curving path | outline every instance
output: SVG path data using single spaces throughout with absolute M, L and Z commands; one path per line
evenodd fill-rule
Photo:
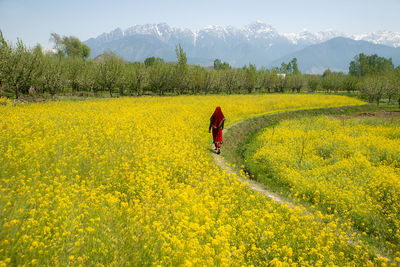
M 236 175 L 240 181 L 244 183 L 252 190 L 261 194 L 277 203 L 286 205 L 290 208 L 300 207 L 300 209 L 306 215 L 313 215 L 313 220 L 322 221 L 315 215 L 315 211 L 302 205 L 287 199 L 273 192 L 263 184 L 247 177 L 241 172 L 232 168 L 230 164 L 224 160 L 222 156 L 227 148 L 232 151 L 244 150 L 239 148 L 255 133 L 259 130 L 272 125 L 284 119 L 291 119 L 306 115 L 334 115 L 354 113 L 359 113 L 370 110 L 372 107 L 364 105 L 365 106 L 360 106 L 344 107 L 294 111 L 280 112 L 248 118 L 229 125 L 223 130 L 225 147 L 219 155 L 214 152 L 212 142 L 211 147 L 212 155 L 217 165 L 228 174 Z M 391 258 L 386 251 L 382 251 L 382 249 L 369 245 L 369 248 L 376 254 L 384 257 L 388 260 Z M 345 240 L 352 245 L 356 245 L 360 243 L 360 240 L 351 238 L 351 234 L 359 231 L 353 228 L 350 233 L 348 233 L 349 238 Z
M 295 204 L 293 203 L 283 199 L 282 197 L 275 193 L 271 191 L 264 185 L 263 184 L 244 176 L 240 173 L 238 173 L 229 166 L 226 163 L 221 155 L 223 154 L 221 154 L 211 153 L 214 158 L 217 165 L 227 173 L 230 174 L 236 174 L 241 182 L 245 183 L 248 187 L 254 191 L 258 192 L 271 199 L 279 203 L 284 204 L 289 204 L 287 205 L 292 206 Z M 244 121 L 239 121 L 224 128 L 223 133 L 224 134 L 226 134 L 229 130 L 229 129 L 238 124 L 242 123 Z M 212 144 L 211 150 L 212 149 L 213 150 L 214 145 Z
M 263 128 L 273 125 L 284 119 L 292 119 L 307 115 L 334 115 L 354 113 L 358 113 L 371 110 L 371 105 L 363 105 L 361 106 L 348 106 L 344 107 L 322 108 L 303 110 L 286 111 L 266 114 L 248 118 L 234 123 L 227 126 L 223 131 L 225 141 L 223 147 L 221 154 L 216 154 L 213 149 L 213 145 L 211 142 L 211 151 L 213 151 L 212 155 L 217 165 L 226 172 L 230 174 L 235 174 L 239 177 L 240 181 L 245 183 L 250 188 L 279 203 L 286 204 L 290 206 L 298 206 L 294 203 L 273 192 L 261 183 L 246 177 L 238 171 L 233 169 L 230 164 L 226 162 L 222 156 L 226 150 L 233 152 L 244 149 L 241 147 L 246 143 L 251 136 Z

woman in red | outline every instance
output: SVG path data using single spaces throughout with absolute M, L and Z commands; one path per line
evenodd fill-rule
M 222 131 L 224 128 L 224 124 L 225 118 L 220 107 L 218 106 L 215 110 L 210 119 L 209 133 L 210 132 L 212 127 L 213 140 L 214 146 L 215 144 L 215 149 L 217 154 L 220 154 L 221 145 L 223 142 Z

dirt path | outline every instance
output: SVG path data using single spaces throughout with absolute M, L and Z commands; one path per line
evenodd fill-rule
M 239 178 L 240 181 L 244 183 L 250 188 L 279 203 L 286 204 L 290 207 L 301 206 L 273 192 L 265 185 L 254 180 L 250 179 L 232 168 L 225 161 L 221 155 L 224 155 L 224 150 L 227 149 L 234 151 L 240 148 L 240 143 L 249 138 L 249 132 L 256 132 L 268 126 L 271 121 L 276 122 L 285 119 L 293 119 L 299 116 L 308 115 L 326 115 L 339 114 L 347 111 L 352 110 L 358 113 L 365 112 L 365 105 L 359 106 L 340 107 L 326 108 L 322 108 L 303 110 L 282 111 L 278 112 L 260 115 L 241 120 L 227 126 L 223 131 L 224 136 L 226 136 L 231 139 L 223 146 L 222 153 L 218 155 L 214 151 L 212 154 L 217 165 L 226 172 L 231 174 L 235 173 Z M 230 128 L 236 128 L 236 131 L 230 132 Z M 213 144 L 211 144 L 211 151 L 213 151 Z M 264 119 L 268 117 L 268 121 Z
M 286 200 L 285 200 L 278 195 L 269 190 L 265 185 L 256 181 L 243 176 L 242 174 L 238 173 L 229 166 L 226 163 L 222 157 L 221 154 L 216 154 L 215 152 L 211 154 L 214 158 L 217 165 L 228 174 L 236 174 L 241 182 L 245 183 L 248 187 L 254 191 L 258 192 L 271 199 L 277 202 L 282 204 L 286 204 L 292 208 L 295 204 Z M 226 134 L 229 130 L 232 127 L 244 121 L 240 121 L 225 127 L 222 134 Z M 212 143 L 212 151 L 214 146 Z
M 211 144 L 212 155 L 217 165 L 228 174 L 232 175 L 235 174 L 241 182 L 246 184 L 250 189 L 261 194 L 270 199 L 280 204 L 286 205 L 290 208 L 300 207 L 304 215 L 312 215 L 313 219 L 317 221 L 322 221 L 315 215 L 315 211 L 310 210 L 306 207 L 302 205 L 289 200 L 273 192 L 267 187 L 263 184 L 254 180 L 250 179 L 241 173 L 233 169 L 224 159 L 221 155 L 223 155 L 223 149 L 221 154 L 216 154 L 214 149 L 213 149 L 215 145 Z M 256 119 L 265 116 L 281 114 L 288 113 L 286 112 L 281 112 L 277 113 L 273 113 L 268 115 L 264 115 L 246 119 L 236 122 L 226 127 L 223 131 L 224 136 L 230 129 L 235 126 L 242 123 L 249 123 L 252 119 Z M 360 233 L 356 229 L 352 229 L 348 234 L 348 238 L 346 238 L 346 242 L 354 246 L 354 245 L 361 244 L 359 238 L 353 239 L 351 236 L 352 233 Z M 368 247 L 377 255 L 385 257 L 389 261 L 390 257 L 388 257 L 387 253 L 378 248 L 374 246 L 369 245 Z

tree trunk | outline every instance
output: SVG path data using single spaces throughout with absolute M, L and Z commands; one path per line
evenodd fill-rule
M 373 96 L 371 94 L 369 97 L 369 103 L 372 103 L 373 101 Z
M 138 83 L 136 87 L 136 93 L 138 97 L 140 94 L 141 81 L 139 80 L 138 79 Z
M 51 87 L 50 89 L 50 93 L 53 100 L 54 98 L 55 92 L 55 88 Z
M 15 88 L 15 95 L 17 100 L 19 97 L 19 88 L 18 87 L 20 86 L 16 85 Z
M 110 97 L 114 97 L 112 95 L 112 88 L 110 86 L 109 89 Z

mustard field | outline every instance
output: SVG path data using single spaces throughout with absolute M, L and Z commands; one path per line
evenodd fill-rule
M 290 208 L 276 203 L 250 190 L 234 176 L 228 175 L 215 164 L 210 152 L 211 135 L 208 131 L 209 118 L 217 105 L 221 106 L 228 124 L 252 116 L 280 111 L 363 104 L 359 100 L 338 96 L 310 95 L 255 95 L 251 96 L 208 96 L 128 98 L 80 101 L 51 102 L 38 104 L 0 105 L 0 266 L 17 265 L 41 266 L 68 265 L 98 266 L 119 265 L 153 265 L 216 266 L 262 265 L 283 266 L 287 265 L 336 266 L 384 265 L 387 259 L 373 253 L 357 234 L 351 236 L 345 235 L 352 223 L 337 223 L 332 214 L 318 214 L 319 219 L 300 208 Z M 370 215 L 382 219 L 383 223 L 392 224 L 393 238 L 398 238 L 396 215 L 398 191 L 391 191 L 391 185 L 398 189 L 398 173 L 394 168 L 398 150 L 389 149 L 382 140 L 362 149 L 350 141 L 346 159 L 338 160 L 336 164 L 344 164 L 341 170 L 361 176 L 348 178 L 347 188 L 329 188 L 323 184 L 322 175 L 304 178 L 301 185 L 308 186 L 319 203 L 324 200 L 331 209 L 353 216 L 349 209 L 365 197 L 369 201 L 357 208 L 359 218 Z M 399 133 L 381 126 L 345 123 L 340 136 L 350 139 L 364 127 L 376 127 L 376 131 L 364 140 L 385 134 L 387 142 L 398 142 Z M 289 178 L 296 191 L 300 185 L 301 176 L 307 172 L 291 167 L 298 158 L 287 157 L 278 159 L 269 154 L 277 164 L 276 169 L 284 173 L 282 160 L 287 161 Z M 363 174 L 368 171 L 359 168 L 360 164 L 380 177 L 376 181 L 364 179 Z M 318 131 L 330 133 L 339 122 L 329 120 L 325 131 L 320 122 Z M 373 215 L 368 205 L 379 206 L 388 216 Z M 296 121 L 298 130 L 293 125 L 292 136 L 300 134 L 307 127 Z M 334 167 L 333 152 L 316 163 L 329 162 Z M 301 165 L 312 164 L 307 149 Z M 382 194 L 391 194 L 391 202 L 380 201 Z M 363 191 L 348 193 L 353 188 L 367 188 L 372 192 Z M 380 151 L 376 159 L 369 157 L 373 150 Z M 326 173 L 333 175 L 335 168 L 327 166 Z M 277 139 L 271 150 L 283 144 Z M 344 179 L 345 174 L 339 171 L 337 179 Z M 290 124 L 282 124 L 283 133 Z M 333 139 L 328 136 L 321 146 Z M 378 231 L 367 224 L 369 231 Z M 292 153 L 294 148 L 288 146 L 288 153 Z M 385 162 L 379 159 L 386 154 Z M 330 193 L 337 197 L 335 203 Z M 278 151 L 277 155 L 287 156 Z
M 333 214 L 349 220 L 363 235 L 387 245 L 393 252 L 400 251 L 400 115 L 386 119 L 371 117 L 357 117 L 353 118 L 321 116 L 282 121 L 275 128 L 267 128 L 257 136 L 252 145 L 258 147 L 250 159 L 263 171 L 270 174 L 269 178 L 264 178 L 265 183 L 275 182 L 290 189 L 291 194 L 298 199 L 305 200 L 320 208 L 327 214 Z

